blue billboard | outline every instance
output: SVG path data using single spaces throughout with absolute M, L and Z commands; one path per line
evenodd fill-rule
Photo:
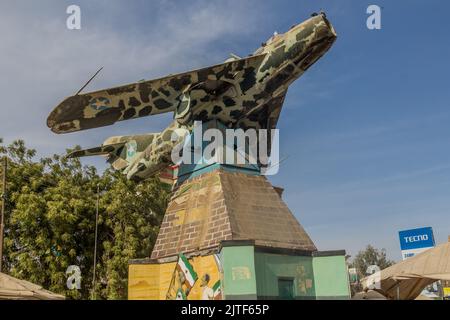
M 435 242 L 432 227 L 423 227 L 425 228 L 420 228 L 408 230 L 400 231 L 399 234 L 401 250 L 407 250 L 435 247 Z

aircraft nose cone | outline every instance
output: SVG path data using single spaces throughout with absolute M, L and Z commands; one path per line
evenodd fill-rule
M 333 26 L 327 18 L 324 13 L 322 13 L 309 19 L 309 23 L 310 29 L 314 35 L 313 40 L 309 43 L 314 46 L 320 43 L 324 52 L 328 50 L 332 45 L 335 41 L 337 37 L 337 34 Z
M 327 18 L 325 14 L 326 13 L 321 13 L 320 16 L 327 27 L 330 35 L 332 36 L 330 37 L 336 38 L 337 36 L 337 34 L 333 26 Z
M 316 38 L 317 40 L 322 39 L 324 40 L 329 39 L 335 39 L 337 36 L 335 29 L 326 16 L 327 15 L 323 12 L 322 12 L 318 14 L 309 19 L 309 23 L 313 26 L 313 30 L 315 30 Z

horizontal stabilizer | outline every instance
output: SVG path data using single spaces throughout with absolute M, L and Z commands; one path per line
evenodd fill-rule
M 114 155 L 120 154 L 126 142 L 122 142 L 116 144 L 104 145 L 97 147 L 87 149 L 79 150 L 74 151 L 67 155 L 67 158 L 75 158 L 89 156 L 105 155 L 112 154 L 116 154 Z

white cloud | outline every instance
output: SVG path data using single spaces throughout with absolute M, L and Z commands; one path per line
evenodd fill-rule
M 171 1 L 147 2 L 99 2 L 95 4 L 79 1 L 82 12 L 82 30 L 66 30 L 65 20 L 67 16 L 65 12 L 66 5 L 59 2 L 9 2 L 8 6 L 0 4 L 0 84 L 0 92 L 2 99 L 0 106 L 0 135 L 7 142 L 22 137 L 29 146 L 37 148 L 40 155 L 56 152 L 63 152 L 65 148 L 78 144 L 85 146 L 101 143 L 105 138 L 112 135 L 161 130 L 168 122 L 169 116 L 137 120 L 105 128 L 61 136 L 54 135 L 46 126 L 46 117 L 55 105 L 65 97 L 75 93 L 100 66 L 106 67 L 86 90 L 93 90 L 151 78 L 217 63 L 226 58 L 228 51 L 221 51 L 217 44 L 224 39 L 241 39 L 249 36 L 255 24 L 247 13 L 255 10 L 254 1 L 245 2 L 233 1 L 226 3 L 200 0 L 180 3 Z

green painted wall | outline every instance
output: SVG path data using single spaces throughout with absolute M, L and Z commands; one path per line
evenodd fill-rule
M 254 246 L 234 246 L 232 247 L 224 247 L 221 251 L 221 260 L 223 271 L 223 291 L 226 299 L 256 299 L 256 284 L 255 267 Z
M 344 256 L 330 256 L 326 257 L 313 257 L 313 264 L 314 276 L 316 299 L 349 299 L 350 296 L 347 269 Z
M 344 256 L 327 256 L 323 257 L 295 256 L 282 254 L 266 253 L 255 251 L 253 246 L 231 246 L 222 248 L 221 255 L 221 260 L 223 271 L 223 290 L 225 299 L 278 299 L 283 291 L 282 287 L 287 286 L 292 294 L 292 299 L 348 299 L 350 295 L 347 269 Z
M 312 262 L 312 257 L 296 256 L 256 252 L 255 255 L 255 263 L 257 283 L 257 294 L 259 299 L 277 299 L 279 295 L 279 288 L 278 286 L 279 280 L 292 280 L 293 286 L 293 294 L 295 299 L 315 299 L 314 276 Z

